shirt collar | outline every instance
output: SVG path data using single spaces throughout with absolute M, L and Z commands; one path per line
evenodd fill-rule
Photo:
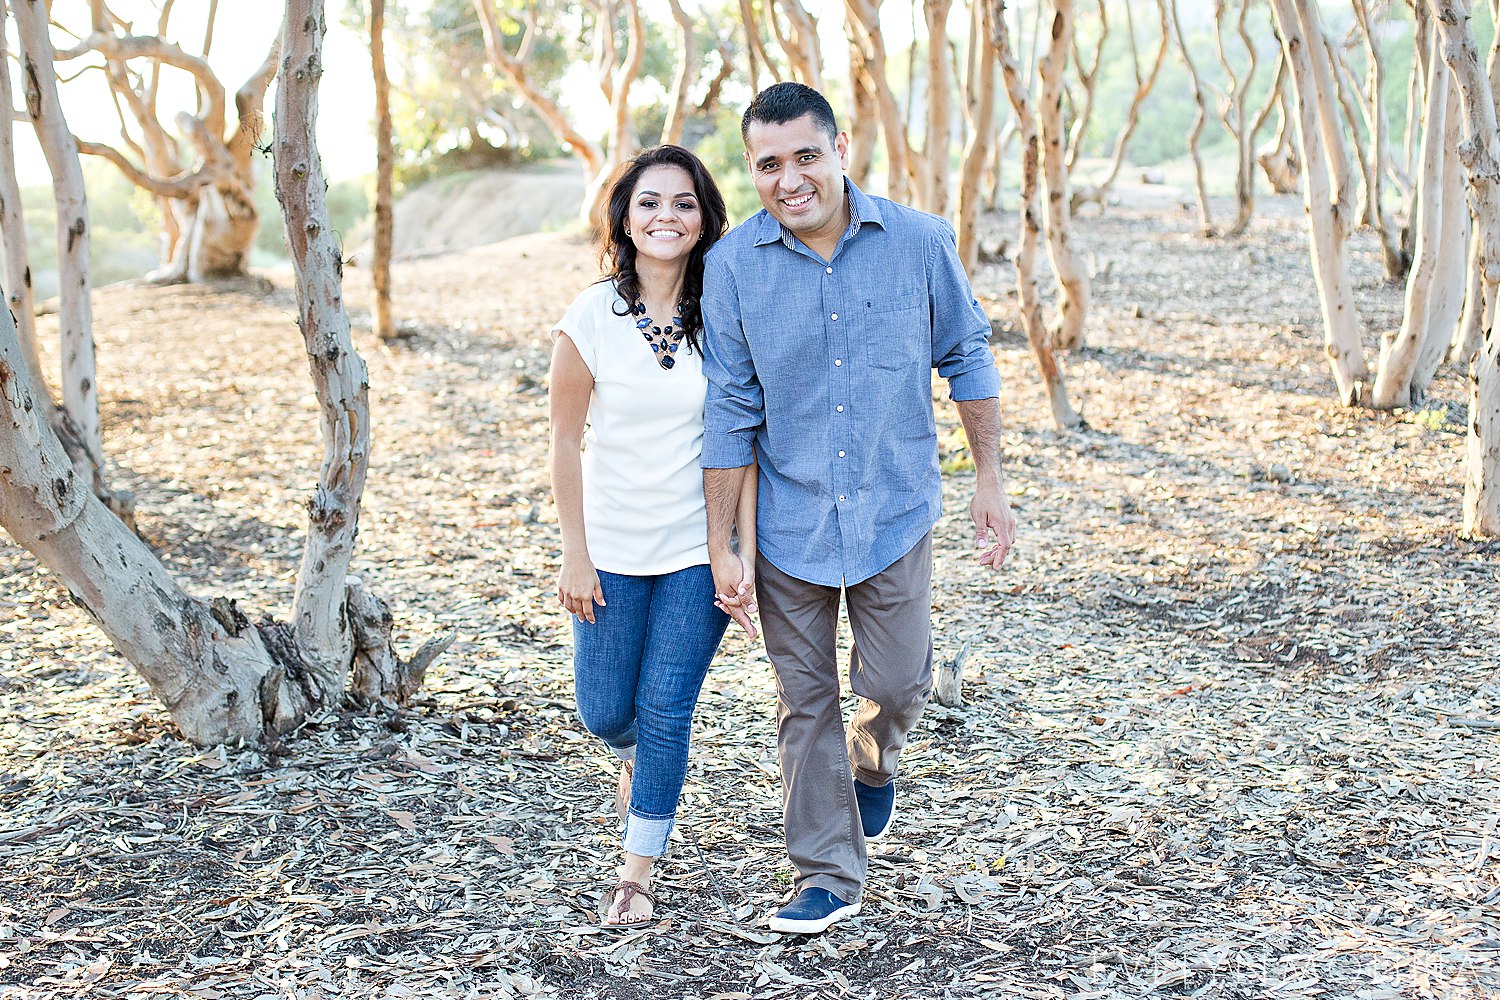
M 846 176 L 843 181 L 850 214 L 850 225 L 841 239 L 848 239 L 866 222 L 872 222 L 885 229 L 883 216 L 877 203 L 865 193 Z M 754 245 L 759 246 L 775 242 L 782 242 L 790 247 L 794 246 L 797 238 L 767 211 L 762 210 Z

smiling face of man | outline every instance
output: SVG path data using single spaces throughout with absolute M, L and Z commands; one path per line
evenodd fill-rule
M 848 137 L 842 130 L 833 136 L 819 126 L 810 113 L 783 123 L 750 122 L 746 136 L 746 160 L 762 204 L 772 216 L 806 244 L 815 250 L 832 249 L 849 223 L 847 199 L 843 181 L 848 164 Z

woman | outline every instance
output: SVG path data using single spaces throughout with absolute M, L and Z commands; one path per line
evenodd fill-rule
M 653 921 L 652 864 L 666 849 L 686 770 L 692 714 L 702 682 L 729 620 L 716 603 L 706 544 L 706 518 L 699 460 L 706 384 L 701 367 L 703 255 L 727 230 L 723 199 L 702 162 L 686 149 L 665 144 L 645 151 L 626 164 L 610 190 L 602 263 L 608 277 L 582 292 L 555 327 L 550 394 L 553 485 L 564 545 L 557 597 L 573 618 L 576 697 L 581 720 L 622 762 L 615 805 L 624 820 L 624 860 L 617 880 L 601 899 L 602 927 L 633 928 Z M 754 551 L 754 476 L 748 476 L 737 519 L 748 582 Z

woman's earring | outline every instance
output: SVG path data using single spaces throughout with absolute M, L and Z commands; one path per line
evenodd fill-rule
M 625 234 L 627 237 L 631 236 L 631 231 L 627 226 L 624 230 Z

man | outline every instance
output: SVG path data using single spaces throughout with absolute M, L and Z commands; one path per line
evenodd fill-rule
M 978 484 L 970 509 L 981 563 L 997 569 L 1011 547 L 1015 530 L 999 471 L 998 376 L 986 341 L 990 328 L 959 263 L 953 230 L 944 220 L 864 193 L 847 180 L 848 142 L 825 98 L 804 84 L 780 83 L 758 94 L 743 117 L 746 160 L 764 209 L 734 230 L 709 253 L 702 303 L 706 330 L 704 370 L 709 382 L 702 453 L 711 561 L 720 604 L 739 618 L 760 604 L 761 624 L 778 683 L 778 730 L 787 850 L 797 872 L 795 897 L 769 923 L 777 932 L 814 933 L 858 912 L 866 871 L 866 842 L 885 834 L 894 820 L 897 757 L 930 695 L 932 682 L 931 605 L 931 533 L 942 503 L 930 369 L 947 379 L 974 457 Z M 758 458 L 759 505 L 754 590 L 731 549 L 729 536 L 743 475 Z M 839 698 L 837 626 L 841 590 L 854 634 L 849 683 L 860 702 L 846 734 Z

